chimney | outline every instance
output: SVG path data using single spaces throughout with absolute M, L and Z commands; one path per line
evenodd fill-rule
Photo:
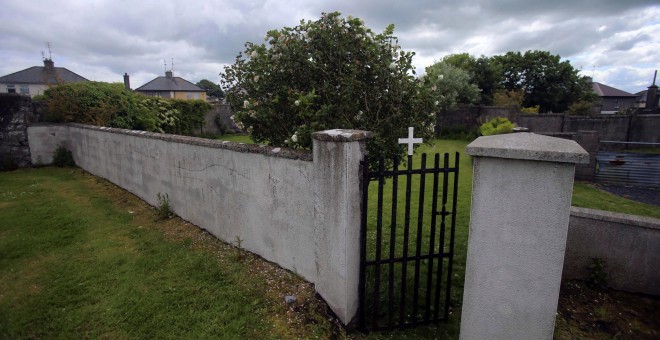
M 657 108 L 658 102 L 657 93 L 658 87 L 655 83 L 656 81 L 657 71 L 656 69 L 654 76 L 653 83 L 652 85 L 648 87 L 646 104 L 645 107 L 647 109 L 653 109 Z
M 54 63 L 52 59 L 44 59 L 43 62 L 44 62 L 44 66 L 46 69 L 46 70 L 50 71 L 54 69 Z
M 130 85 L 130 81 L 129 76 L 126 72 L 124 75 L 124 85 L 127 90 L 131 90 Z
M 166 76 L 167 79 L 171 79 L 173 76 L 173 74 L 171 70 L 169 71 L 167 71 L 165 72 Z

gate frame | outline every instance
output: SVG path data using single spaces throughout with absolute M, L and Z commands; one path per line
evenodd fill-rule
M 421 324 L 426 324 L 448 320 L 449 314 L 451 283 L 453 265 L 460 154 L 456 152 L 454 156 L 454 167 L 449 167 L 449 153 L 443 153 L 443 167 L 439 164 L 440 153 L 434 154 L 434 166 L 426 169 L 427 153 L 422 153 L 421 168 L 414 169 L 412 155 L 408 155 L 406 170 L 398 170 L 400 158 L 394 157 L 392 170 L 385 170 L 384 159 L 379 159 L 378 171 L 369 172 L 368 156 L 361 162 L 362 172 L 362 208 L 360 234 L 360 264 L 358 322 L 358 327 L 364 331 L 412 327 Z M 398 176 L 406 175 L 406 193 L 403 250 L 402 257 L 394 257 L 394 247 L 390 247 L 389 257 L 383 258 L 381 253 L 382 241 L 383 191 L 385 178 L 391 177 L 393 185 L 390 233 L 390 245 L 395 244 L 396 227 Z M 366 272 L 368 266 L 375 266 L 376 270 L 374 294 L 375 298 L 375 311 L 377 315 L 380 289 L 380 273 L 381 265 L 389 265 L 389 283 L 387 291 L 388 301 L 387 310 L 388 318 L 385 326 L 379 325 L 379 318 L 374 318 L 372 326 L 367 325 L 366 312 Z M 376 258 L 372 260 L 366 259 L 369 186 L 374 179 L 378 181 L 377 195 Z M 416 245 L 413 256 L 408 253 L 409 240 L 412 178 L 415 174 L 420 175 Z M 428 267 L 431 274 L 435 268 L 433 259 L 438 259 L 436 279 L 433 286 L 433 276 L 428 274 L 426 282 L 427 292 L 435 288 L 434 307 L 431 311 L 431 293 L 425 296 L 426 307 L 422 319 L 418 320 L 420 273 L 423 258 L 429 260 Z M 412 322 L 405 317 L 406 306 L 406 280 L 409 261 L 416 263 L 413 289 Z M 402 284 L 398 314 L 398 321 L 394 321 L 394 296 L 393 292 L 394 274 L 394 264 L 398 262 L 402 262 Z M 423 224 L 425 180 L 427 174 L 433 174 L 433 188 L 430 224 Z M 421 249 L 422 231 L 424 226 L 430 229 L 430 238 L 429 251 L 423 256 Z M 451 211 L 447 211 L 449 173 L 454 173 Z M 441 209 L 438 209 L 438 175 L 443 173 L 442 184 Z M 451 216 L 449 235 L 449 252 L 444 251 L 447 229 L 446 216 Z M 443 314 L 439 314 L 442 283 L 445 283 Z M 448 258 L 447 277 L 442 281 L 444 258 Z M 435 241 L 438 237 L 440 249 L 435 252 Z M 440 216 L 440 226 L 437 225 L 437 216 Z M 435 235 L 439 226 L 439 236 Z

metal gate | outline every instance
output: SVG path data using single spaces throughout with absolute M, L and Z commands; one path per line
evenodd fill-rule
M 359 293 L 360 301 L 358 321 L 361 330 L 372 330 L 400 328 L 446 320 L 449 314 L 455 227 L 459 165 L 459 153 L 455 154 L 453 167 L 449 166 L 449 153 L 445 153 L 440 167 L 440 154 L 435 154 L 433 167 L 427 168 L 427 154 L 422 154 L 419 168 L 414 168 L 412 156 L 408 156 L 407 167 L 399 169 L 399 160 L 394 158 L 392 169 L 386 169 L 384 160 L 380 159 L 377 171 L 369 172 L 367 159 L 363 163 L 363 203 L 362 208 L 360 278 Z M 370 195 L 370 188 L 376 191 L 375 196 Z M 432 185 L 432 190 L 426 190 L 426 185 Z M 399 195 L 404 189 L 406 194 Z
M 604 151 L 600 150 L 596 156 L 597 166 L 595 177 L 596 182 L 630 186 L 634 186 L 652 188 L 660 188 L 660 154 L 616 151 Z M 602 141 L 601 144 L 606 146 L 620 144 L 628 146 L 633 145 L 640 147 L 655 147 L 660 146 L 658 143 L 639 143 Z

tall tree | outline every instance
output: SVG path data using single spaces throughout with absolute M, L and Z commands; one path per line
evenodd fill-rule
M 388 26 L 383 33 L 377 34 L 365 26 L 362 20 L 351 17 L 343 18 L 338 12 L 322 14 L 317 21 L 302 21 L 298 26 L 269 31 L 263 44 L 246 43 L 246 50 L 238 55 L 234 64 L 225 68 L 222 83 L 236 120 L 257 142 L 309 149 L 312 145 L 311 132 L 334 128 L 363 129 L 373 131 L 373 137 L 368 144 L 369 153 L 375 159 L 379 156 L 390 158 L 395 155 L 405 155 L 403 147 L 397 143 L 397 136 L 406 135 L 408 126 L 413 126 L 420 137 L 432 139 L 435 119 L 433 102 L 425 86 L 420 86 L 412 65 L 413 53 L 401 50 L 392 25 Z
M 458 104 L 474 104 L 479 102 L 479 88 L 475 85 L 471 83 L 471 77 L 470 73 L 445 61 L 441 61 L 426 68 L 426 73 L 423 78 L 423 82 L 438 109 L 443 110 L 453 109 Z
M 499 84 L 502 77 L 502 72 L 499 64 L 494 63 L 490 58 L 483 56 L 476 58 L 467 53 L 447 55 L 441 61 L 468 72 L 470 76 L 470 83 L 476 85 L 480 90 L 480 98 L 479 103 L 483 105 L 493 105 L 493 94 L 500 86 Z
M 220 85 L 214 83 L 209 80 L 205 79 L 203 79 L 196 83 L 196 85 L 204 90 L 209 97 L 215 97 L 220 99 L 224 98 L 225 95 Z
M 561 61 L 560 55 L 554 55 L 546 51 L 528 51 L 523 54 L 519 52 L 509 52 L 504 55 L 492 57 L 494 61 L 501 67 L 503 77 L 500 83 L 506 90 L 511 91 L 523 90 L 524 94 L 523 106 L 530 107 L 538 105 L 541 112 L 565 112 L 571 104 L 589 95 L 590 89 L 587 79 L 578 75 L 578 70 L 574 68 L 569 61 Z

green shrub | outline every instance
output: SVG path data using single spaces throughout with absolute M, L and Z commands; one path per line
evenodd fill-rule
M 485 136 L 511 133 L 515 125 L 506 118 L 501 117 L 497 117 L 485 123 L 480 126 L 479 131 L 480 135 Z
M 52 162 L 52 165 L 59 167 L 72 167 L 76 166 L 73 156 L 70 150 L 69 150 L 64 146 L 60 144 L 55 151 Z

